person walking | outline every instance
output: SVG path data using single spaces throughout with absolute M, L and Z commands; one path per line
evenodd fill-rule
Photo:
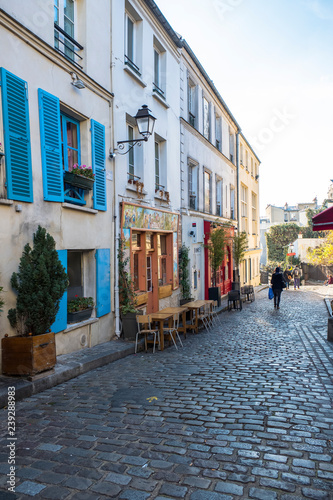
M 271 279 L 271 283 L 274 295 L 274 308 L 279 309 L 280 307 L 280 299 L 282 290 L 286 287 L 286 284 L 283 277 L 280 267 L 276 267 L 275 271 L 273 274 Z
M 283 274 L 283 277 L 286 284 L 286 288 L 289 289 L 291 278 L 292 280 L 292 277 L 290 269 L 286 268 Z
M 298 266 L 296 266 L 293 272 L 294 285 L 294 289 L 298 288 L 299 290 L 300 286 L 300 280 L 301 272 Z

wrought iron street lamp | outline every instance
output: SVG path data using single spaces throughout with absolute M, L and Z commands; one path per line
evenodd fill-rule
M 126 154 L 136 145 L 141 146 L 141 142 L 147 142 L 150 136 L 153 134 L 154 126 L 156 119 L 151 113 L 151 111 L 147 105 L 142 105 L 141 109 L 138 110 L 135 118 L 136 124 L 140 134 L 144 138 L 119 141 L 117 143 L 118 149 L 123 150 L 128 143 L 130 146 L 128 150 L 122 153 L 119 152 L 117 153 L 122 155 Z

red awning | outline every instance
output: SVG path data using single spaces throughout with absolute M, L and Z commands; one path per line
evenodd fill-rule
M 312 217 L 313 227 L 313 231 L 318 231 L 333 230 L 333 205 L 322 212 Z

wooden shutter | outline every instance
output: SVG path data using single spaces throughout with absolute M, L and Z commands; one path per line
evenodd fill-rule
M 105 127 L 94 120 L 91 120 L 91 129 L 92 151 L 92 166 L 95 176 L 95 180 L 93 192 L 93 205 L 95 209 L 105 211 L 107 210 L 106 189 L 105 157 Z
M 1 67 L 2 104 L 4 128 L 4 141 L 6 160 L 6 172 L 7 194 L 8 199 L 29 202 L 33 202 L 32 174 L 30 132 L 28 101 L 28 87 L 26 82 Z
M 64 189 L 62 161 L 61 142 L 60 117 L 60 110 L 59 99 L 41 89 L 38 89 L 40 128 L 41 150 L 43 177 L 44 200 L 59 202 L 64 202 Z
M 57 314 L 55 322 L 52 324 L 51 329 L 52 332 L 57 333 L 66 329 L 67 327 L 67 290 L 66 290 L 60 301 L 60 305 L 59 310 Z M 67 250 L 58 250 L 58 257 L 61 262 L 67 273 Z
M 95 254 L 96 260 L 96 316 L 100 317 L 110 313 L 111 309 L 111 292 L 110 287 L 111 283 L 110 278 L 110 249 L 98 249 Z

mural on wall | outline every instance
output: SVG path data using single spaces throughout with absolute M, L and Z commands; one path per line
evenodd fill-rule
M 178 214 L 151 209 L 134 205 L 124 204 L 123 207 L 123 229 L 131 228 L 140 229 L 149 229 L 178 232 Z
M 126 257 L 130 257 L 130 230 L 133 229 L 169 231 L 173 231 L 173 289 L 178 288 L 179 284 L 178 271 L 178 214 L 167 212 L 130 204 L 124 203 L 122 211 L 122 224 L 123 236 L 125 240 L 125 253 Z

